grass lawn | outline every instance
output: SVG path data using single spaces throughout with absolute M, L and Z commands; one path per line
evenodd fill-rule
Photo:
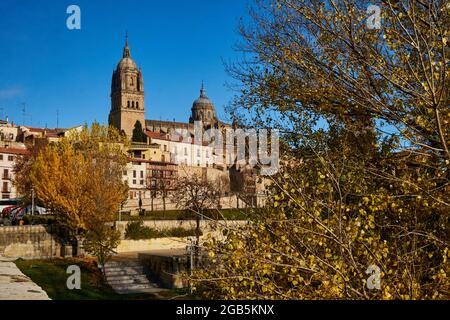
M 176 296 L 180 294 L 180 292 L 173 291 L 161 293 L 159 297 L 151 294 L 138 294 L 120 295 L 114 292 L 112 288 L 106 283 L 103 280 L 101 272 L 97 267 L 95 261 L 91 259 L 74 259 L 25 260 L 17 260 L 16 264 L 21 271 L 46 291 L 49 297 L 54 300 L 134 300 L 155 299 L 168 298 Z M 67 278 L 71 275 L 66 273 L 67 267 L 71 265 L 78 265 L 81 270 L 81 290 L 69 290 L 66 285 Z

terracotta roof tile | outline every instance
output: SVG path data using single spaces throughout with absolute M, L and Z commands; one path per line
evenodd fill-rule
M 8 148 L 0 147 L 0 153 L 7 154 L 24 155 L 28 154 L 30 152 L 26 149 L 18 148 Z

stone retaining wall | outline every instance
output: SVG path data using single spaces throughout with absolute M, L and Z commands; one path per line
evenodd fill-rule
M 139 240 L 122 240 L 116 250 L 117 253 L 137 252 L 148 251 L 162 250 L 181 249 L 185 249 L 188 244 L 188 238 L 157 238 L 159 239 Z
M 138 256 L 138 258 L 143 265 L 149 270 L 151 274 L 157 277 L 161 285 L 165 288 L 171 289 L 178 288 L 182 288 L 187 286 L 187 284 L 182 277 L 182 273 L 188 271 L 188 257 L 185 255 L 171 256 L 154 254 L 140 253 Z
M 0 227 L 0 255 L 5 257 L 12 258 L 35 259 L 58 257 L 61 252 L 61 247 L 59 244 L 48 231 L 45 226 L 37 225 L 39 226 L 16 226 Z
M 72 246 L 62 246 L 51 234 L 47 226 L 39 225 L 33 226 L 16 226 L 0 227 L 0 256 L 11 258 L 38 259 L 51 258 L 65 256 L 72 256 L 72 252 L 82 252 L 81 248 L 72 248 Z M 124 239 L 125 230 L 128 222 L 117 222 L 116 224 L 122 235 L 122 240 L 117 249 L 118 253 L 142 251 L 162 250 L 171 249 L 184 249 L 189 243 L 188 238 L 162 238 L 147 240 L 140 240 L 136 241 Z M 145 221 L 144 225 L 160 230 L 165 230 L 180 227 L 187 229 L 195 228 L 196 222 L 193 220 L 184 220 L 180 221 L 172 220 L 163 220 L 161 221 Z M 225 222 L 221 221 L 217 222 L 213 221 L 201 221 L 201 229 L 203 233 L 203 240 L 209 233 L 219 235 L 225 226 L 236 226 L 245 223 L 245 221 L 229 221 Z

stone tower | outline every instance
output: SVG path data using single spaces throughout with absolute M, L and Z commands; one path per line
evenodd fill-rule
M 127 137 L 131 138 L 133 130 L 138 120 L 145 129 L 144 85 L 142 73 L 141 69 L 137 68 L 136 63 L 132 60 L 128 43 L 128 37 L 127 35 L 122 58 L 118 64 L 112 75 L 111 94 L 111 110 L 109 116 L 109 124 L 126 133 Z

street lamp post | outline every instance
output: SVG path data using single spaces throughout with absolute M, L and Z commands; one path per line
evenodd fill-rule
M 35 193 L 34 188 L 33 186 L 31 190 L 32 200 L 31 211 L 31 215 L 34 215 L 35 209 Z

